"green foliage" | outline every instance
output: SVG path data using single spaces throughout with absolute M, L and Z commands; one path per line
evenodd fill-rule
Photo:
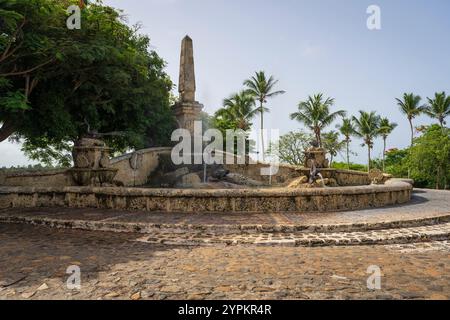
M 381 118 L 380 121 L 378 130 L 380 135 L 385 139 L 393 132 L 398 125 L 397 123 L 389 122 L 391 121 L 387 118 Z
M 415 186 L 423 188 L 448 188 L 448 184 L 450 180 L 450 128 L 442 128 L 438 125 L 434 125 L 425 128 L 422 136 L 416 138 L 413 147 L 401 150 L 393 149 L 387 151 L 385 160 L 386 172 L 398 178 L 403 178 L 407 177 L 410 172 L 410 177 L 415 180 Z
M 414 119 L 424 113 L 425 109 L 424 105 L 420 105 L 421 97 L 418 95 L 404 93 L 403 99 L 396 98 L 400 111 L 406 116 L 408 120 L 410 125 L 411 135 L 411 146 L 413 145 L 414 139 L 414 134 L 413 119 Z
M 217 124 L 221 124 L 225 128 L 230 129 L 247 131 L 251 129 L 252 123 L 251 121 L 255 116 L 258 111 L 255 107 L 254 97 L 245 91 L 239 92 L 241 93 L 231 95 L 231 96 L 223 101 L 223 105 L 224 107 L 220 109 L 215 113 L 214 118 Z
M 404 178 L 408 177 L 408 170 L 409 166 L 408 161 L 410 150 L 409 148 L 401 150 L 395 149 L 387 150 L 385 158 L 385 172 L 390 174 L 397 178 Z
M 447 188 L 450 181 L 450 128 L 442 128 L 436 124 L 428 128 L 421 137 L 417 138 L 414 145 L 411 149 L 410 158 L 408 162 L 411 169 L 411 177 L 423 186 L 430 188 L 442 189 Z
M 400 99 L 396 98 L 399 108 L 402 113 L 407 116 L 408 119 L 413 119 L 420 115 L 424 112 L 425 108 L 424 106 L 420 105 L 421 100 L 422 100 L 420 96 L 418 95 L 414 95 L 413 93 L 407 94 L 409 93 L 404 93 L 403 99 Z
M 353 121 L 355 128 L 354 135 L 362 139 L 363 141 L 363 146 L 367 146 L 368 152 L 368 170 L 370 170 L 371 158 L 371 151 L 374 145 L 374 139 L 380 135 L 379 129 L 380 127 L 380 117 L 374 112 L 370 112 L 360 111 L 359 117 L 352 116 Z
M 355 132 L 355 128 L 352 119 L 348 118 L 343 118 L 342 120 L 342 124 L 337 125 L 336 127 L 339 131 L 344 137 L 344 139 L 346 151 L 347 169 L 350 169 L 350 154 L 352 153 L 350 149 L 350 143 L 352 142 L 351 138 L 354 134 Z
M 285 93 L 285 91 L 281 90 L 273 90 L 278 83 L 273 76 L 267 77 L 264 71 L 259 71 L 261 72 L 256 72 L 254 76 L 244 81 L 244 86 L 246 86 L 246 92 L 252 96 L 253 96 L 255 100 L 259 102 L 259 106 L 257 111 L 260 113 L 260 128 L 264 129 L 264 112 L 270 112 L 270 109 L 265 106 L 269 99 Z M 261 132 L 261 140 L 263 159 L 264 160 L 265 153 L 264 136 L 262 129 Z
M 93 2 L 82 11 L 82 30 L 68 30 L 65 23 L 67 18 L 65 11 L 69 4 L 79 2 L 64 0 L 0 0 L 5 5 L 1 17 L 12 16 L 6 39 L 0 47 L 0 56 L 5 52 L 11 53 L 10 57 L 0 64 L 0 122 L 14 126 L 13 132 L 25 142 L 25 152 L 34 158 L 47 162 L 49 158 L 62 159 L 55 150 L 88 134 L 95 133 L 108 133 L 106 140 L 115 151 L 168 144 L 175 122 L 170 109 L 170 93 L 172 83 L 164 71 L 165 63 L 154 51 L 149 51 L 150 39 L 146 36 L 140 35 L 137 27 L 128 27 L 121 17 L 121 13 L 98 2 Z M 15 64 L 20 65 L 20 70 L 14 71 Z M 10 42 L 16 32 L 17 40 Z
M 330 156 L 330 163 L 332 164 L 335 157 L 346 148 L 346 141 L 344 140 L 345 141 L 340 140 L 340 137 L 338 132 L 332 131 L 331 132 L 325 133 L 323 134 L 322 139 L 323 146 Z
M 266 155 L 273 156 L 277 156 L 281 163 L 285 163 L 299 166 L 303 166 L 305 161 L 305 151 L 310 147 L 310 143 L 313 138 L 311 134 L 306 133 L 303 131 L 299 131 L 295 132 L 289 132 L 288 134 L 281 136 L 278 142 L 270 144 Z
M 367 172 L 368 169 L 367 166 L 359 164 L 350 163 L 350 170 L 365 172 Z M 331 167 L 335 169 L 342 170 L 347 170 L 348 168 L 348 164 L 343 162 L 333 162 L 332 166 Z
M 70 167 L 72 164 L 72 150 L 73 144 L 67 142 L 55 143 L 51 144 L 44 138 L 39 139 L 35 139 L 34 144 L 30 144 L 27 140 L 23 145 L 22 150 L 29 159 L 41 162 L 43 164 L 48 167 L 52 167 L 56 165 L 59 167 Z
M 385 159 L 387 140 L 388 136 L 393 132 L 398 125 L 397 124 L 392 122 L 387 118 L 381 118 L 378 131 L 381 136 L 382 136 L 383 140 L 383 156 L 380 169 L 385 172 Z
M 446 117 L 450 116 L 450 96 L 447 96 L 445 92 L 436 93 L 434 99 L 427 98 L 429 105 L 425 109 L 425 113 L 432 118 L 438 120 L 441 127 L 444 127 L 446 124 L 446 120 L 445 122 Z
M 330 98 L 324 99 L 322 93 L 313 96 L 309 96 L 307 100 L 299 103 L 298 107 L 298 111 L 290 115 L 291 119 L 305 124 L 314 134 L 317 141 L 322 148 L 323 145 L 321 131 L 334 122 L 338 116 L 344 117 L 346 113 L 343 109 L 335 112 L 331 112 L 330 109 L 334 104 L 334 99 Z

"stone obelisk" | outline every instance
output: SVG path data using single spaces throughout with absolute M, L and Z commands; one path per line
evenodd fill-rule
M 172 107 L 177 120 L 178 126 L 180 128 L 189 130 L 193 134 L 194 132 L 194 122 L 200 120 L 200 113 L 204 106 L 195 100 L 196 85 L 195 78 L 195 71 L 193 47 L 193 40 L 187 35 L 182 41 L 181 51 L 179 83 L 178 90 L 179 88 L 179 102 Z

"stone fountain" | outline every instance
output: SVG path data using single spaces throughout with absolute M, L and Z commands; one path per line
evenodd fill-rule
M 139 151 L 113 159 L 109 158 L 110 150 L 100 138 L 108 134 L 90 132 L 88 124 L 88 135 L 77 143 L 73 150 L 74 168 L 53 174 L 42 173 L 29 175 L 11 176 L 0 178 L 4 187 L 0 187 L 0 208 L 36 206 L 90 208 L 104 208 L 120 210 L 135 210 L 156 212 L 213 213 L 229 213 L 318 212 L 352 210 L 407 203 L 411 200 L 412 184 L 391 178 L 379 171 L 363 172 L 333 169 L 326 157 L 327 151 L 314 142 L 306 152 L 304 167 L 291 166 L 280 164 L 278 173 L 270 177 L 261 175 L 261 169 L 268 169 L 268 164 L 251 162 L 208 166 L 206 176 L 204 165 L 175 165 L 171 159 L 172 148 L 155 148 Z M 172 108 L 179 127 L 195 133 L 194 122 L 200 119 L 200 113 L 203 107 L 195 98 L 196 89 L 192 38 L 185 37 L 182 43 L 179 86 L 180 100 Z M 201 178 L 205 176 L 209 178 L 206 184 Z M 114 187 L 120 184 L 131 188 Z
M 80 186 L 99 186 L 112 185 L 118 170 L 110 167 L 110 153 L 111 149 L 107 147 L 105 143 L 101 140 L 93 138 L 82 138 L 73 149 L 74 168 L 69 170 L 75 183 Z

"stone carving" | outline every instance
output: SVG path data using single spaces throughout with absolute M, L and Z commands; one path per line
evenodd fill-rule
M 74 168 L 70 170 L 72 177 L 77 184 L 83 186 L 97 185 L 112 184 L 113 180 L 117 173 L 118 169 L 110 168 L 110 150 L 102 140 L 91 138 L 83 138 L 77 142 L 73 149 Z
M 134 152 L 129 161 L 130 162 L 130 166 L 133 170 L 137 170 L 142 167 L 143 159 L 143 158 L 142 154 L 141 154 Z
M 385 177 L 382 171 L 378 169 L 371 169 L 369 173 L 369 178 L 373 184 L 377 185 L 384 184 L 385 180 Z
M 196 85 L 195 76 L 195 69 L 193 47 L 193 40 L 187 35 L 182 42 L 180 62 L 179 89 L 179 102 L 174 105 L 173 109 L 179 128 L 190 130 L 192 135 L 194 132 L 194 121 L 200 120 L 200 113 L 204 106 L 195 100 Z
M 193 47 L 193 43 L 192 39 L 188 35 L 183 39 L 181 48 L 180 63 L 179 85 L 180 101 L 183 102 L 191 102 L 195 101 L 195 93 L 196 89 L 195 72 L 194 58 Z
M 305 153 L 305 167 L 310 169 L 314 166 L 319 169 L 328 168 L 329 168 L 329 162 L 326 158 L 326 150 L 318 146 L 317 141 L 316 143 L 315 141 L 311 143 L 312 147 L 308 149 Z

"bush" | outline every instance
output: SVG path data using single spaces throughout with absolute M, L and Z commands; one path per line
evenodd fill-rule
M 368 171 L 368 169 L 366 165 L 357 164 L 351 163 L 350 166 L 350 170 L 366 172 Z M 341 162 L 335 162 L 332 164 L 332 168 L 340 170 L 347 170 L 348 168 L 348 167 L 347 163 Z

